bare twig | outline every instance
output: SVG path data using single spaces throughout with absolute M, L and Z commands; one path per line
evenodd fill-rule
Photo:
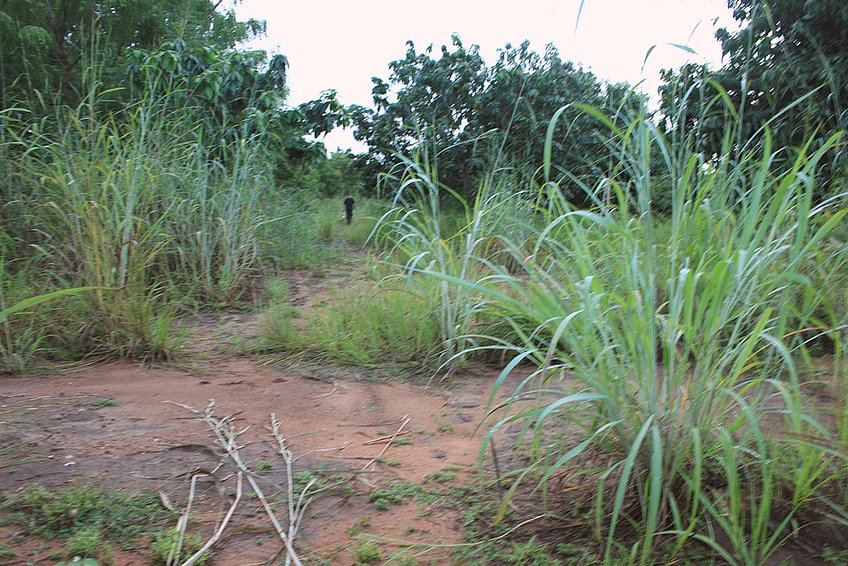
M 392 436 L 387 439 L 385 445 L 380 453 L 375 458 L 370 461 L 363 467 L 361 471 L 364 472 L 370 467 L 378 460 L 382 457 L 391 445 L 394 440 L 401 432 L 405 427 L 411 419 L 409 416 L 405 416 L 400 426 L 397 430 Z
M 242 496 L 243 477 L 243 473 L 240 469 L 237 473 L 237 488 L 235 499 L 229 509 L 221 524 L 211 538 L 194 554 L 185 562 L 181 566 L 193 566 L 202 555 L 207 551 L 219 540 L 230 520 L 236 508 L 240 501 Z
M 278 451 L 286 464 L 287 482 L 287 498 L 289 521 L 289 527 L 288 536 L 291 541 L 295 538 L 301 521 L 302 515 L 312 498 L 306 497 L 311 487 L 317 480 L 313 477 L 303 489 L 295 504 L 293 465 L 295 458 L 292 452 L 288 447 L 285 439 L 280 430 L 280 424 L 274 412 L 271 416 L 272 434 L 277 443 Z M 290 564 L 291 555 L 286 557 L 286 565 Z
M 188 502 L 185 509 L 178 519 L 176 529 L 179 533 L 178 538 L 175 542 L 171 544 L 166 562 L 166 566 L 172 566 L 178 563 L 184 540 L 185 532 L 190 514 L 196 491 L 196 486 L 198 474 L 194 474 L 192 478 L 190 486 Z
M 343 450 L 349 443 L 336 448 L 318 449 L 295 456 L 286 441 L 296 435 L 283 436 L 277 415 L 272 412 L 270 429 L 277 451 L 286 465 L 286 486 L 279 486 L 287 492 L 287 507 L 288 515 L 287 528 L 284 529 L 254 475 L 243 460 L 240 451 L 248 443 L 240 442 L 240 438 L 249 428 L 236 429 L 233 415 L 218 418 L 214 413 L 215 403 L 213 399 L 203 412 L 184 404 L 169 402 L 188 411 L 208 424 L 214 435 L 218 445 L 226 452 L 220 457 L 230 460 L 238 475 L 238 493 L 221 524 L 217 526 L 214 534 L 201 549 L 189 558 L 182 566 L 193 566 L 200 556 L 220 540 L 241 498 L 244 477 L 261 503 L 275 531 L 284 544 L 287 565 L 302 566 L 302 562 L 293 546 L 307 508 L 318 493 L 331 489 L 337 484 L 315 488 L 316 478 L 311 479 L 296 495 L 294 481 L 294 463 L 301 457 L 312 452 L 335 451 Z M 169 557 L 169 565 L 177 563 L 198 476 L 193 476 L 188 507 L 178 525 L 180 536 L 174 556 Z M 378 458 L 386 451 L 391 443 L 403 430 L 410 419 L 406 416 L 400 427 L 394 435 L 386 439 L 386 445 Z
M 246 431 L 249 426 L 239 431 L 235 430 L 232 424 L 232 417 L 218 418 L 214 416 L 214 400 L 207 407 L 203 419 L 209 424 L 217 438 L 219 443 L 226 451 L 238 469 L 246 474 L 248 482 L 262 504 L 263 508 L 287 550 L 287 563 L 293 562 L 297 566 L 303 566 L 295 550 L 289 537 L 283 528 L 250 470 L 241 459 L 237 442 L 238 437 Z M 289 484 L 293 480 L 289 476 Z
M 384 442 L 393 440 L 396 436 L 405 436 L 409 435 L 412 431 L 401 431 L 392 435 L 388 435 L 366 441 L 362 442 L 362 445 L 366 446 L 376 444 L 384 443 Z

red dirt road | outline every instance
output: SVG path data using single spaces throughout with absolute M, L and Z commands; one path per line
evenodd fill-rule
M 53 489 L 84 481 L 112 489 L 163 491 L 179 509 L 186 500 L 191 474 L 213 468 L 219 460 L 209 426 L 177 403 L 203 409 L 213 399 L 217 416 L 235 415 L 239 426 L 250 426 L 242 438 L 244 460 L 255 470 L 264 460 L 273 466 L 262 474 L 264 491 L 286 481 L 283 460 L 274 453 L 268 428 L 271 413 L 275 413 L 295 455 L 301 455 L 294 471 L 331 470 L 352 476 L 380 454 L 386 443 L 364 444 L 370 440 L 392 435 L 407 417 L 410 445 L 391 445 L 381 459 L 348 485 L 356 486 L 353 495 L 330 494 L 315 501 L 304 520 L 297 548 L 331 560 L 333 564 L 352 564 L 350 549 L 357 541 L 346 531 L 363 522 L 365 532 L 392 538 L 440 543 L 455 542 L 461 534 L 454 515 L 438 509 L 424 509 L 412 502 L 379 512 L 368 500 L 368 492 L 398 478 L 417 483 L 447 466 L 460 467 L 460 476 L 473 473 L 482 436 L 474 431 L 482 418 L 491 377 L 467 378 L 461 388 L 446 390 L 402 383 L 326 378 L 332 369 L 322 368 L 322 378 L 307 377 L 304 371 L 279 371 L 246 358 L 217 356 L 205 368 L 191 372 L 169 369 L 144 369 L 132 364 L 112 364 L 52 377 L 3 378 L 0 384 L 0 445 L 12 448 L 0 459 L 4 472 L 0 477 L 0 492 L 9 493 L 36 482 Z M 247 503 L 235 516 L 232 527 L 237 533 L 220 545 L 214 564 L 262 564 L 282 547 L 255 501 Z M 201 516 L 208 520 L 194 530 L 208 536 L 220 511 L 214 485 L 204 487 L 207 500 Z M 142 553 L 120 554 L 118 564 L 146 563 Z M 29 546 L 14 538 L 14 530 L 7 527 L 0 534 L 12 548 Z M 220 481 L 231 490 L 235 481 L 226 477 Z

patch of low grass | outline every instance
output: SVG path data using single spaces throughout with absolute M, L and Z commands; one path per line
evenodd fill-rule
M 0 508 L 10 512 L 10 520 L 21 526 L 26 534 L 48 539 L 63 538 L 75 540 L 83 546 L 100 536 L 126 544 L 130 544 L 158 529 L 172 514 L 162 508 L 157 495 L 140 493 L 135 494 L 99 489 L 89 485 L 80 485 L 54 492 L 49 491 L 40 485 L 34 485 L 4 499 Z
M 403 480 L 395 480 L 386 484 L 384 487 L 373 490 L 369 495 L 369 501 L 373 504 L 376 509 L 383 511 L 388 509 L 393 506 L 402 504 L 406 499 L 413 499 L 418 502 L 423 502 L 432 501 L 436 498 L 435 494 L 425 489 L 420 485 Z
M 0 542 L 0 558 L 7 559 L 17 558 L 20 555 L 14 550 L 6 543 Z
M 119 401 L 114 398 L 105 397 L 101 397 L 92 402 L 85 404 L 86 407 L 93 410 L 98 410 L 107 407 L 113 407 L 119 405 Z
M 387 283 L 383 285 L 364 284 L 354 289 L 333 290 L 328 306 L 316 310 L 307 321 L 304 346 L 345 363 L 362 366 L 382 366 L 394 364 L 422 364 L 431 359 L 438 350 L 440 342 L 438 325 L 434 316 L 432 298 L 415 287 Z
M 380 563 L 383 558 L 383 554 L 379 545 L 372 541 L 368 540 L 362 540 L 356 548 L 355 551 L 356 566 L 361 566 Z
M 100 563 L 107 566 L 114 564 L 115 558 L 115 553 L 111 546 L 106 541 L 100 528 L 95 526 L 88 526 L 76 529 L 66 542 L 65 548 L 67 555 L 71 557 L 92 558 L 97 558 Z
M 298 315 L 296 309 L 292 306 L 288 282 L 282 278 L 270 278 L 266 283 L 267 305 L 261 316 L 260 339 L 258 343 L 249 347 L 253 351 L 277 351 L 298 349 L 302 343 L 301 334 L 295 325 L 294 320 Z
M 156 532 L 150 543 L 150 551 L 152 563 L 158 565 L 164 565 L 168 563 L 169 556 L 175 555 L 177 546 L 179 546 L 180 534 L 179 530 L 172 528 Z M 203 545 L 205 541 L 199 534 L 186 533 L 183 537 L 179 555 L 183 560 L 195 554 Z M 195 562 L 195 564 L 204 564 L 212 558 L 212 551 L 205 551 Z
M 457 474 L 455 471 L 447 470 L 442 470 L 433 472 L 426 477 L 430 481 L 438 483 L 446 483 L 452 481 L 457 478 Z
M 360 520 L 345 531 L 348 536 L 354 537 L 358 535 L 371 525 L 371 519 L 368 515 L 364 517 L 360 518 Z

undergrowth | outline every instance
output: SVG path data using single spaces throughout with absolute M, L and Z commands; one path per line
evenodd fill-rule
M 25 534 L 49 540 L 65 539 L 68 556 L 81 556 L 98 559 L 109 564 L 115 555 L 109 543 L 113 542 L 124 548 L 134 547 L 141 539 L 151 536 L 173 515 L 163 508 L 157 496 L 153 494 L 133 494 L 101 489 L 85 484 L 52 492 L 39 485 L 33 485 L 17 493 L 5 497 L 0 508 L 9 514 L 7 520 L 20 526 Z

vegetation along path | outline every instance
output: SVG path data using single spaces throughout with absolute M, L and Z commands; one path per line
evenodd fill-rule
M 451 390 L 374 377 L 374 372 L 327 365 L 289 364 L 283 367 L 240 355 L 232 347 L 234 341 L 250 342 L 260 315 L 235 313 L 194 317 L 186 367 L 144 368 L 132 363 L 109 363 L 41 376 L 4 378 L 0 401 L 2 446 L 9 447 L 0 454 L 0 492 L 8 494 L 37 484 L 54 493 L 88 484 L 112 491 L 159 493 L 158 505 L 174 510 L 168 528 L 186 508 L 193 476 L 197 481 L 188 530 L 208 539 L 235 499 L 237 480 L 231 458 L 220 467 L 222 449 L 207 423 L 185 407 L 204 410 L 211 401 L 218 416 L 233 416 L 235 427 L 248 428 L 239 438 L 242 459 L 278 512 L 285 512 L 286 466 L 268 429 L 274 413 L 294 458 L 295 497 L 314 479 L 305 495 L 313 500 L 306 510 L 296 544 L 307 564 L 320 558 L 347 565 L 378 551 L 358 535 L 364 533 L 426 545 L 458 542 L 462 527 L 457 507 L 444 504 L 452 486 L 472 483 L 482 434 L 474 432 L 482 418 L 492 376 L 483 371 L 454 380 Z M 263 564 L 279 555 L 284 547 L 249 486 L 224 535 L 226 543 L 215 546 L 215 564 Z M 34 537 L 18 523 L 6 523 L 0 532 L 10 563 L 53 563 L 65 554 L 63 544 Z M 352 274 L 340 270 L 323 278 L 306 271 L 292 271 L 293 298 L 303 308 L 315 308 L 331 285 Z M 118 564 L 149 564 L 146 541 L 120 540 L 111 545 Z M 438 560 L 437 548 L 425 555 Z

